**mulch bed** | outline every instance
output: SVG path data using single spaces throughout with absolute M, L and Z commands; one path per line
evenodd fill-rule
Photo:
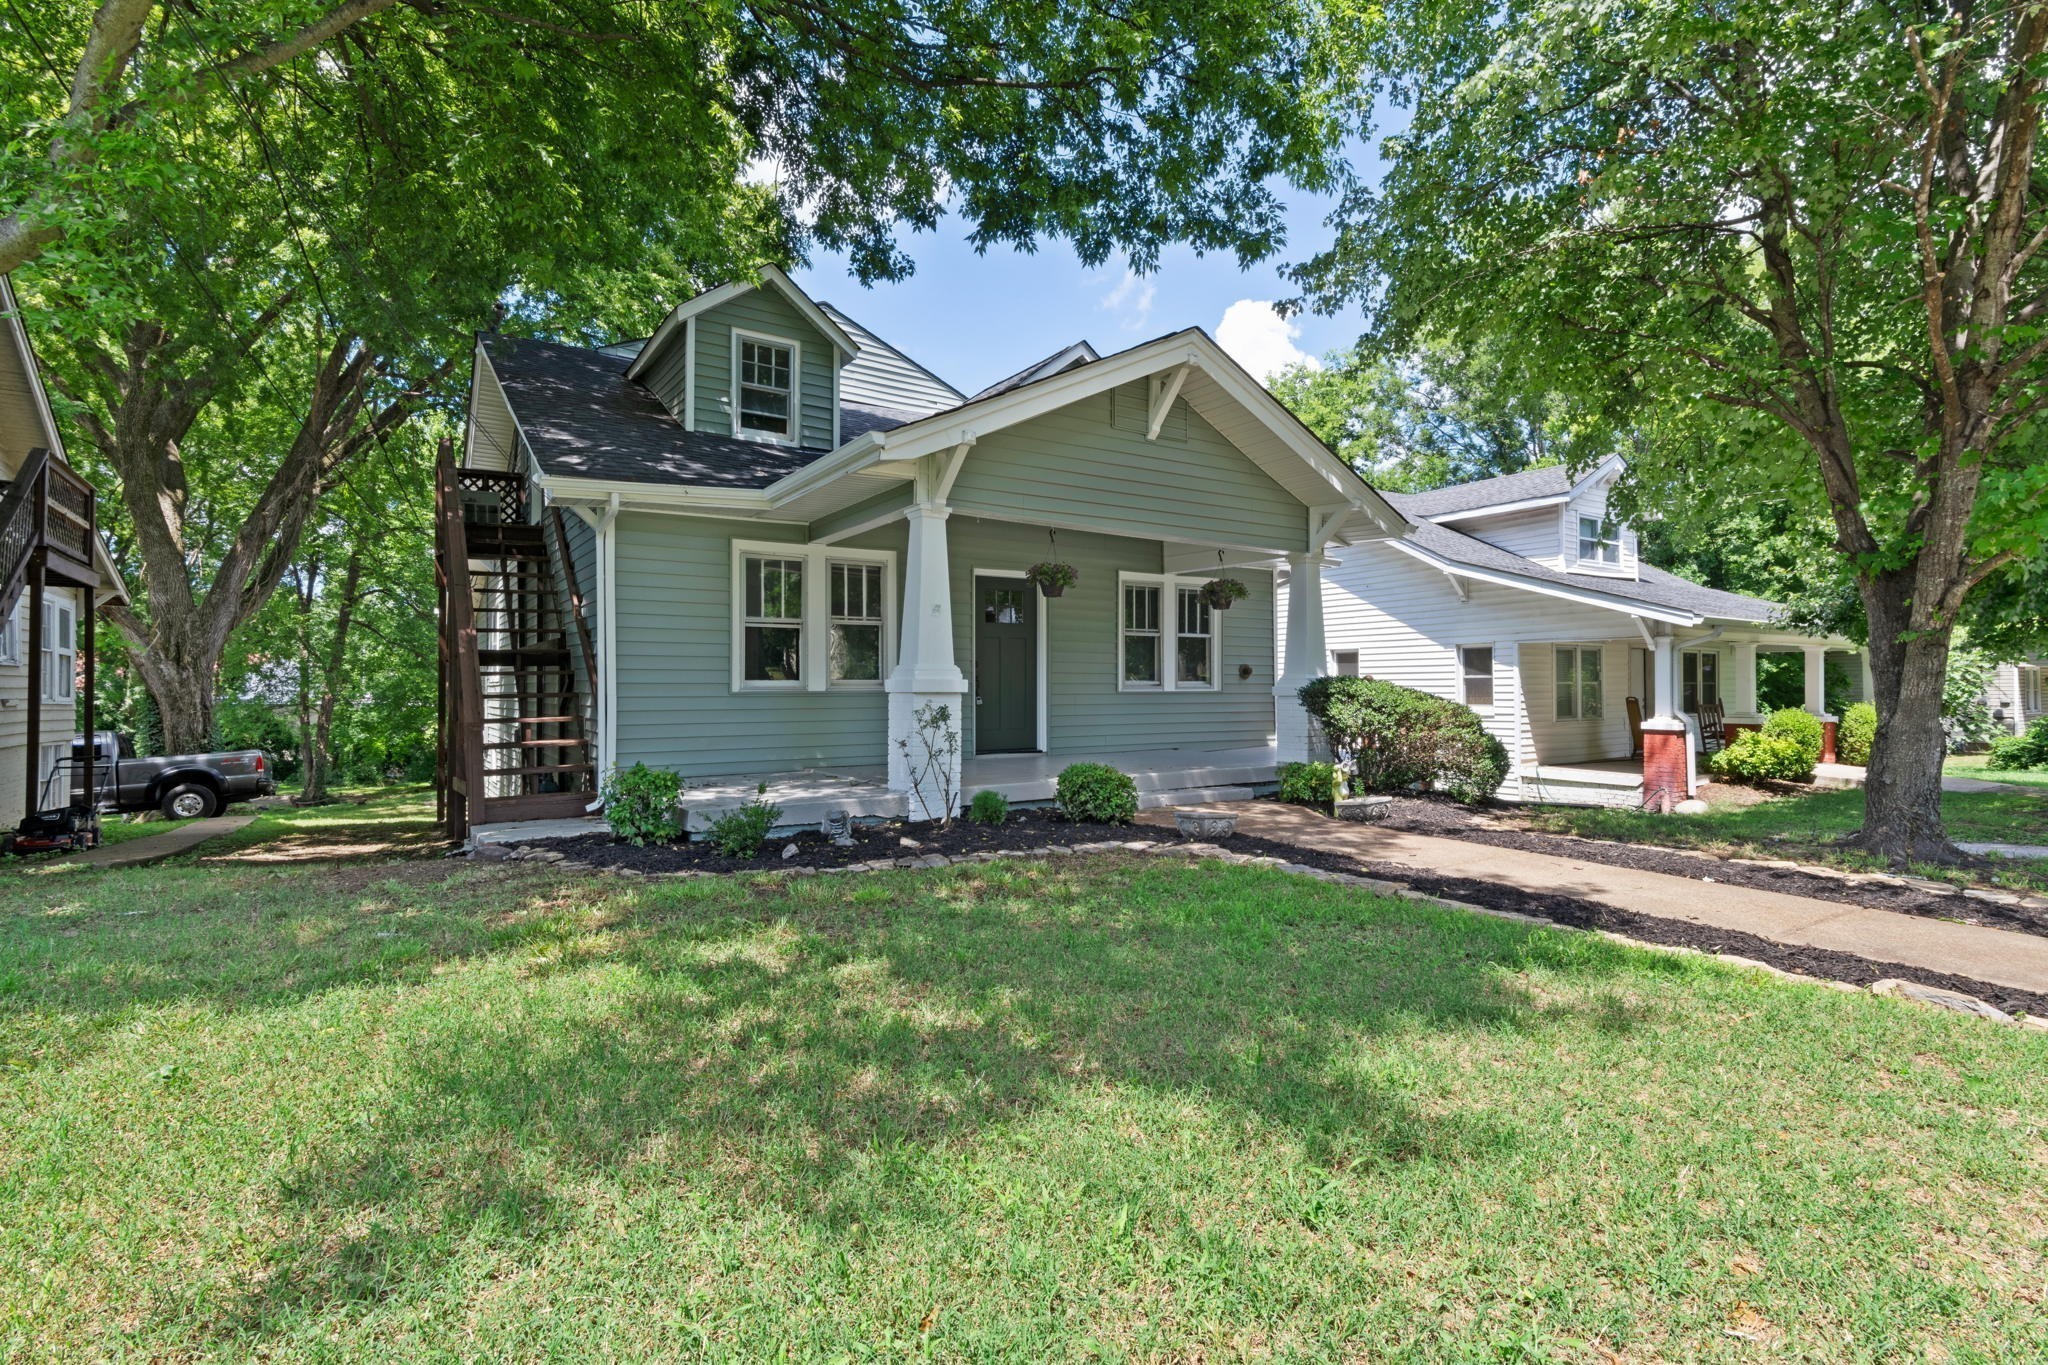
M 1785 868 L 1759 867 L 1702 853 L 1687 853 L 1648 845 L 1622 844 L 1492 826 L 1484 817 L 1449 802 L 1417 798 L 1399 798 L 1381 827 L 1455 838 L 1483 844 L 1792 895 L 1923 917 L 2048 936 L 2048 910 L 1997 904 L 1962 895 L 1872 883 L 1855 884 Z M 1988 871 L 1995 865 L 1981 860 L 1979 865 Z
M 1402 865 L 1357 859 L 1280 841 L 1242 835 L 1215 842 L 1234 851 L 1274 856 L 1308 866 L 1399 882 L 1423 893 L 1531 916 L 1574 928 L 1603 930 L 1654 944 L 1750 958 L 1786 971 L 1865 987 L 1883 979 L 1900 979 L 1975 996 L 2008 1012 L 2048 1018 L 2048 996 L 1970 978 L 1818 948 L 1784 944 L 1745 933 L 1625 911 L 1602 903 L 1562 894 L 1530 892 L 1487 881 L 1430 874 Z
M 1781 944 L 1752 935 L 1635 913 L 1569 895 L 1533 893 L 1480 880 L 1436 875 L 1399 865 L 1362 860 L 1282 841 L 1241 834 L 1209 842 L 1228 850 L 1404 884 L 1428 894 L 1545 919 L 1572 928 L 1604 930 L 1651 943 L 1752 958 L 1783 970 L 1863 986 L 1892 977 L 1976 996 L 2009 1011 L 2048 1017 L 2048 997 L 1967 978 L 1821 949 Z M 1045 809 L 1013 812 L 1000 827 L 959 822 L 943 830 L 927 824 L 856 826 L 853 846 L 841 847 L 815 831 L 770 840 L 756 859 L 730 860 L 704 844 L 659 844 L 637 847 L 599 835 L 534 843 L 583 865 L 653 874 L 684 872 L 767 872 L 796 867 L 827 868 L 937 854 L 947 856 L 1131 840 L 1173 841 L 1171 826 L 1120 826 L 1064 821 Z M 1471 813 L 1448 803 L 1402 799 L 1388 821 L 1388 826 L 1462 838 L 1500 834 L 1542 841 L 1520 847 L 1595 860 L 1582 842 L 1485 829 Z M 1783 880 L 1745 882 L 1719 874 L 1724 870 L 1766 873 L 1710 858 L 1664 855 L 1713 869 L 1718 881 L 1814 895 Z M 1985 912 L 2000 909 L 1957 897 L 1928 897 L 1952 913 L 1960 903 Z M 1824 879 L 1799 875 L 1796 884 L 1832 885 Z M 1662 872 L 1670 868 L 1648 863 L 1630 864 Z
M 933 854 L 955 857 L 972 853 L 1038 849 L 1047 846 L 1154 838 L 1157 833 L 1136 827 L 1066 821 L 1044 810 L 1014 811 L 1002 825 L 982 826 L 959 820 L 945 830 L 932 825 L 895 823 L 855 826 L 852 846 L 836 846 L 826 835 L 813 831 L 769 839 L 755 859 L 731 859 L 704 843 L 634 845 L 613 843 L 609 835 L 593 835 L 540 842 L 536 846 L 563 853 L 570 859 L 596 867 L 652 873 L 693 871 L 718 873 L 775 871 L 786 866 L 833 867 Z M 784 849 L 794 846 L 796 853 L 785 858 Z

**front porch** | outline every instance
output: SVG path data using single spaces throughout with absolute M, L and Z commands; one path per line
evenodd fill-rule
M 1059 771 L 1074 762 L 1102 762 L 1130 774 L 1136 783 L 1141 809 L 1206 802 L 1250 799 L 1273 788 L 1280 759 L 1274 744 L 1209 749 L 1117 750 L 1082 755 L 1026 753 L 966 757 L 962 762 L 961 811 L 977 792 L 995 790 L 1016 806 L 1051 802 Z M 710 777 L 690 783 L 682 797 L 686 831 L 698 835 L 722 814 L 757 796 L 782 807 L 778 830 L 816 829 L 839 811 L 857 822 L 906 819 L 923 813 L 912 809 L 909 793 L 891 789 L 885 767 L 854 765 L 842 769 L 750 772 Z M 480 824 L 472 832 L 477 843 L 514 843 L 600 832 L 605 827 L 601 816 L 589 815 L 566 819 Z

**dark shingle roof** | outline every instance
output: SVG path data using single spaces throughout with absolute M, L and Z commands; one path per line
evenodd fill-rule
M 1651 565 L 1641 563 L 1637 579 L 1560 571 L 1540 564 L 1479 539 L 1427 521 L 1416 522 L 1407 539 L 1440 559 L 1545 583 L 1713 618 L 1762 623 L 1776 616 L 1780 607 L 1769 601 L 1708 588 Z
M 1448 514 L 1542 498 L 1562 496 L 1570 492 L 1575 480 L 1562 464 L 1435 489 L 1418 494 L 1388 495 L 1390 501 L 1411 518 L 1431 518 Z
M 1014 390 L 1038 379 L 1061 373 L 1077 364 L 1092 362 L 1100 358 L 1093 346 L 1084 339 L 1061 349 L 975 393 L 966 401 L 977 401 Z
M 743 440 L 711 433 L 686 431 L 649 390 L 624 378 L 628 360 L 600 350 L 491 335 L 484 339 L 485 349 L 542 472 L 557 476 L 746 489 L 764 487 L 820 458 L 826 452 Z M 900 425 L 887 414 L 874 414 L 885 425 Z

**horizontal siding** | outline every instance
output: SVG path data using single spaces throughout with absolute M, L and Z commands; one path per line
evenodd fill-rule
M 730 686 L 731 540 L 796 541 L 788 529 L 769 525 L 627 513 L 617 523 L 618 760 L 625 765 L 638 761 L 679 770 L 687 778 L 815 767 L 880 766 L 886 760 L 886 708 L 881 691 L 734 693 Z M 902 549 L 900 525 L 856 539 L 861 547 Z
M 1457 522 L 1454 529 L 1526 558 L 1555 567 L 1562 563 L 1562 549 L 1560 508 L 1553 506 Z
M 1221 632 L 1218 691 L 1119 691 L 1118 572 L 1160 573 L 1163 553 L 1158 542 L 1062 530 L 1054 550 L 1042 529 L 955 514 L 948 522 L 957 660 L 962 671 L 972 678 L 974 639 L 974 576 L 977 570 L 1021 570 L 1053 556 L 1074 566 L 1080 581 L 1059 599 L 1038 602 L 1046 620 L 1048 752 L 1065 756 L 1119 750 L 1239 747 L 1266 743 L 1273 735 L 1274 615 L 1272 575 L 1236 570 L 1251 596 L 1214 617 Z M 971 695 L 963 738 L 964 753 L 974 753 Z M 1249 679 L 1237 677 L 1239 665 L 1251 666 Z
M 674 337 L 656 357 L 641 380 L 661 401 L 670 412 L 679 416 L 684 412 L 688 383 L 688 354 L 697 320 L 693 319 L 685 321 L 682 335 Z
M 859 349 L 858 355 L 841 369 L 841 398 L 846 404 L 911 412 L 924 415 L 957 406 L 965 397 L 912 361 L 908 357 L 840 311 L 826 306 L 827 313 L 849 333 Z
M 1147 441 L 1142 433 L 1119 429 L 1115 423 L 1113 394 L 1100 393 L 1017 426 L 984 436 L 970 451 L 948 500 L 957 511 L 1148 538 L 1189 540 L 1279 550 L 1305 548 L 1308 515 L 1302 504 L 1192 411 L 1185 413 L 1186 437 L 1182 442 Z
M 1590 572 L 1614 572 L 1610 566 L 1600 565 L 1589 566 L 1581 564 L 1577 556 L 1577 536 L 1579 517 L 1603 519 L 1607 516 L 1609 481 L 1601 481 L 1583 492 L 1566 507 L 1565 531 L 1568 538 L 1565 549 L 1565 568 Z M 1638 540 L 1633 527 L 1623 526 L 1621 530 L 1621 558 L 1619 576 L 1635 579 L 1639 572 Z
M 796 341 L 801 348 L 799 383 L 802 445 L 828 449 L 833 443 L 833 369 L 839 359 L 834 345 L 778 293 L 757 288 L 693 317 L 697 352 L 697 428 L 701 431 L 732 433 L 733 327 L 738 327 Z
M 15 608 L 21 662 L 13 665 L 0 664 L 0 737 L 0 825 L 10 829 L 21 819 L 26 809 L 28 756 L 42 743 L 60 743 L 76 732 L 77 718 L 73 709 L 60 704 L 44 703 L 38 744 L 29 743 L 26 707 L 30 677 L 34 676 L 33 660 L 28 656 L 28 625 L 29 595 L 25 590 Z M 49 600 L 71 602 L 76 609 L 77 595 L 70 589 L 50 588 L 45 591 Z
M 1624 615 L 1481 583 L 1470 584 L 1470 601 L 1461 601 L 1444 574 L 1386 546 L 1370 544 L 1339 550 L 1337 566 L 1324 569 L 1325 635 L 1328 650 L 1358 650 L 1362 672 L 1447 698 L 1462 699 L 1457 646 L 1490 644 L 1495 650 L 1496 703 L 1485 721 L 1518 762 L 1574 762 L 1628 754 L 1625 700 L 1632 626 Z M 1603 657 L 1605 719 L 1597 723 L 1555 721 L 1552 670 L 1546 644 L 1613 642 Z M 1529 706 L 1529 733 L 1518 733 L 1511 696 L 1518 684 Z M 1519 656 L 1520 680 L 1509 675 L 1508 658 Z

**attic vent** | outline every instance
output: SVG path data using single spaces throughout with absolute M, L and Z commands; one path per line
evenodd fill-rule
M 1114 413 L 1113 424 L 1119 430 L 1135 432 L 1142 436 L 1147 431 L 1149 416 L 1149 392 L 1147 380 L 1140 380 L 1117 387 L 1113 392 Z M 1163 422 L 1157 440 L 1181 444 L 1187 441 L 1187 408 L 1184 400 L 1176 399 Z

